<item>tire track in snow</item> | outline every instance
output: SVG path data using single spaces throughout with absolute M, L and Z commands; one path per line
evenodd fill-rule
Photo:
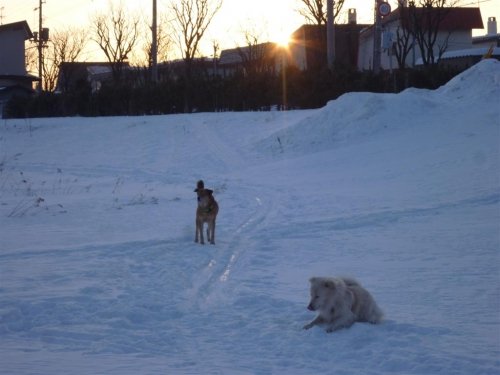
M 273 202 L 263 202 L 259 196 L 270 196 L 262 194 L 262 187 L 258 188 L 258 196 L 252 188 L 245 196 L 253 203 L 251 210 L 248 205 L 241 209 L 243 213 L 232 211 L 234 217 L 243 219 L 227 242 L 218 242 L 216 234 L 216 252 L 205 267 L 192 278 L 192 286 L 186 293 L 189 307 L 196 306 L 200 307 L 217 302 L 224 298 L 222 290 L 228 283 L 238 261 L 248 248 L 248 244 L 255 235 L 255 231 L 272 210 Z M 216 159 L 226 168 L 232 171 L 244 168 L 248 163 L 238 147 L 231 143 L 226 142 L 220 135 L 221 129 L 211 122 L 203 121 L 194 131 L 197 140 L 206 149 L 204 152 Z
M 194 277 L 192 282 L 193 286 L 187 292 L 187 299 L 189 301 L 189 307 L 196 306 L 200 307 L 212 304 L 221 301 L 224 297 L 223 289 L 229 282 L 235 267 L 238 261 L 246 251 L 247 247 L 244 243 L 248 243 L 255 235 L 256 231 L 272 210 L 274 206 L 270 203 L 265 205 L 259 197 L 254 197 L 255 204 L 253 212 L 238 226 L 230 240 L 226 243 L 218 248 L 215 254 L 205 267 Z
M 235 264 L 237 260 L 238 256 L 237 251 L 231 255 L 228 263 L 225 268 L 224 272 L 222 274 L 219 278 L 220 282 L 224 282 L 228 281 L 232 269 Z M 263 221 L 263 220 L 267 214 L 266 215 L 258 217 L 255 215 L 251 217 L 243 224 L 236 230 L 236 236 L 240 236 L 243 231 L 248 227 L 254 226 Z M 256 197 L 255 199 L 258 204 L 258 211 L 260 211 L 262 207 L 262 202 L 260 198 Z

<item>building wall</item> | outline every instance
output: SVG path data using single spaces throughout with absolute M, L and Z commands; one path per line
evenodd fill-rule
M 292 34 L 290 46 L 290 63 L 302 70 L 320 70 L 326 68 L 327 62 L 327 44 L 326 25 L 303 25 Z M 335 37 L 335 63 L 341 65 L 355 68 L 358 60 L 358 50 L 359 32 L 367 25 L 353 24 L 336 24 L 334 29 Z
M 479 38 L 475 38 L 474 43 L 474 47 L 480 48 L 485 47 L 483 48 L 496 47 L 500 47 L 500 34 L 497 35 L 499 36 L 491 36 L 489 37 L 487 36 Z
M 365 35 L 361 35 L 359 43 L 358 62 L 358 70 L 364 71 L 367 70 L 372 70 L 373 64 L 373 37 L 369 37 Z
M 25 58 L 25 30 L 5 30 L 0 33 L 0 75 L 26 75 Z
M 300 70 L 307 70 L 306 45 L 306 39 L 305 32 L 304 28 L 298 30 L 292 40 L 289 49 L 290 49 L 291 63 L 296 66 Z
M 450 33 L 447 31 L 439 33 L 434 48 L 434 55 L 437 60 L 439 53 L 439 46 L 443 46 L 448 36 L 448 44 L 446 51 L 460 50 L 472 47 L 472 30 L 458 30 Z M 373 35 L 369 30 L 366 34 L 361 36 L 359 46 L 358 67 L 359 70 L 371 70 L 373 63 Z M 397 60 L 394 54 L 388 49 L 382 49 L 381 60 L 381 69 L 387 70 L 399 68 Z M 413 67 L 422 63 L 420 48 L 416 45 L 409 53 L 406 60 L 407 67 Z M 386 26 L 384 30 L 389 31 L 396 39 L 397 24 L 393 23 Z

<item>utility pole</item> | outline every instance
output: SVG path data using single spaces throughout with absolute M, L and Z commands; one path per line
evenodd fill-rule
M 374 74 L 379 74 L 381 65 L 381 16 L 379 10 L 379 6 L 382 1 L 378 0 L 375 0 L 374 13 L 374 34 L 373 57 L 373 70 Z
M 38 88 L 38 92 L 41 93 L 43 89 L 43 39 L 42 34 L 43 36 L 42 19 L 42 8 L 43 0 L 39 0 L 39 20 L 38 43 L 38 65 L 39 79 L 40 79 Z
M 153 4 L 152 27 L 152 46 L 151 50 L 152 58 L 152 82 L 156 83 L 158 80 L 157 54 L 157 0 L 153 0 Z
M 333 12 L 334 4 L 334 0 L 327 0 L 327 64 L 329 69 L 332 70 L 334 65 L 335 57 L 335 43 L 334 20 Z

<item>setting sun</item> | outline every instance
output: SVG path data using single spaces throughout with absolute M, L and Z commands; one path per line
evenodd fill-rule
M 269 41 L 274 42 L 282 46 L 287 46 L 292 32 L 301 26 L 304 21 L 302 16 L 296 12 L 290 0 L 259 0 L 247 1 L 225 0 L 221 9 L 209 31 L 210 37 L 216 39 L 220 38 L 221 44 L 231 47 L 231 45 L 243 45 L 246 41 L 242 38 L 243 32 L 250 30 L 258 36 L 260 42 L 265 42 Z
M 271 41 L 276 43 L 281 47 L 283 47 L 288 48 L 290 41 L 290 36 L 291 32 L 282 30 L 281 30 L 270 37 Z

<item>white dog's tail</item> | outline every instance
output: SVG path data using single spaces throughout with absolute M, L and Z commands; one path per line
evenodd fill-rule
M 361 285 L 358 281 L 353 278 L 347 277 L 341 277 L 341 278 L 348 287 L 351 287 L 356 286 L 361 287 Z

